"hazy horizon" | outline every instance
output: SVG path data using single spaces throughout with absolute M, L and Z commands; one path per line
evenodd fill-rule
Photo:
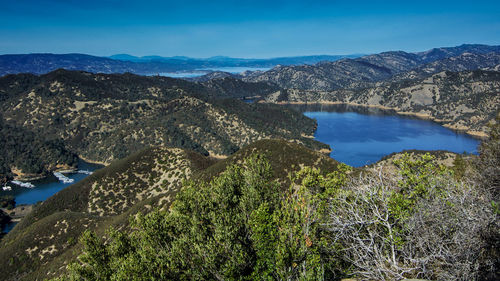
M 165 57 L 182 56 L 201 58 L 224 56 L 243 58 L 266 58 L 317 55 L 369 54 L 392 50 L 402 50 L 408 52 L 424 51 L 432 48 L 470 44 L 500 45 L 500 3 L 492 1 L 420 1 L 413 3 L 398 1 L 300 1 L 296 0 L 282 1 L 244 0 L 240 1 L 218 0 L 209 2 L 196 0 L 188 2 L 154 0 L 150 1 L 114 0 L 90 1 L 62 0 L 36 0 L 9 1 L 1 0 L 0 20 L 1 54 L 38 53 L 83 53 L 98 56 L 109 56 L 123 53 L 138 56 L 156 55 Z
M 223 58 L 240 59 L 272 59 L 294 57 L 302 57 L 325 56 L 365 56 L 374 54 L 378 54 L 376 53 L 357 53 L 335 54 L 310 54 L 302 55 L 300 54 L 288 56 L 266 57 L 236 57 L 228 56 L 220 54 L 207 57 L 195 57 L 183 55 L 182 54 L 169 56 L 165 56 L 154 54 L 149 54 L 140 56 L 128 53 L 117 53 L 109 55 L 98 55 L 87 53 L 70 52 L 66 53 L 42 52 L 32 52 L 30 53 L 0 53 L 0 55 L 15 55 L 38 54 L 68 55 L 73 54 L 89 55 L 99 57 L 110 58 L 114 56 L 129 56 L 139 58 L 156 57 L 169 58 L 173 58 L 180 57 L 178 58 L 201 59 L 211 59 L 219 57 Z M 446 48 L 455 47 L 463 45 L 479 45 L 496 46 L 500 46 L 500 44 L 492 44 L 470 43 L 464 43 L 459 45 L 449 46 L 438 46 L 434 47 L 424 50 L 410 51 L 404 50 L 384 50 L 378 53 L 383 52 L 394 51 L 402 51 L 410 53 L 415 53 L 424 52 L 436 48 Z
M 237 57 L 222 55 L 215 55 L 207 57 L 197 57 L 182 55 L 183 54 L 169 56 L 165 56 L 154 54 L 150 54 L 139 56 L 133 54 L 125 53 L 119 53 L 108 55 L 98 55 L 87 53 L 71 52 L 65 53 L 43 52 L 34 52 L 24 53 L 18 52 L 20 53 L 0 53 L 0 55 L 26 55 L 41 54 L 64 55 L 69 55 L 74 54 L 87 55 L 106 58 L 110 58 L 114 56 L 122 56 L 120 55 L 135 57 L 139 58 L 156 57 L 169 58 L 173 58 L 180 57 L 178 58 L 201 59 L 211 59 L 219 57 L 223 58 L 240 59 L 274 59 L 278 58 L 301 57 L 326 56 L 360 56 L 371 55 L 369 54 L 361 54 L 357 53 L 347 54 L 324 54 L 296 55 L 288 56 L 266 57 Z

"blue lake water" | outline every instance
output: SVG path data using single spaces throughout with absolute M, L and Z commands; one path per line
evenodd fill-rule
M 246 71 L 266 71 L 270 69 L 271 68 L 255 67 L 220 67 L 216 68 L 206 68 L 190 71 L 175 72 L 171 72 L 159 73 L 160 76 L 165 76 L 173 78 L 191 78 L 198 77 L 204 75 L 213 71 L 221 71 L 228 72 L 234 74 L 240 73 Z
M 467 135 L 450 130 L 434 122 L 399 116 L 378 109 L 343 106 L 324 106 L 300 107 L 296 108 L 300 110 L 307 116 L 317 120 L 318 126 L 315 136 L 316 140 L 329 144 L 333 150 L 330 156 L 335 159 L 352 166 L 358 167 L 376 162 L 384 156 L 394 152 L 411 149 L 426 150 L 446 150 L 458 153 L 464 152 L 477 154 L 477 147 L 480 141 Z
M 478 140 L 469 136 L 447 129 L 434 122 L 399 116 L 392 113 L 372 108 L 364 108 L 339 105 L 312 105 L 306 106 L 301 105 L 297 106 L 289 106 L 303 112 L 307 116 L 317 120 L 318 127 L 314 137 L 319 141 L 329 144 L 333 150 L 330 156 L 335 159 L 349 165 L 357 167 L 376 162 L 386 155 L 408 149 L 433 150 L 446 150 L 458 153 L 477 153 Z M 17 205 L 26 204 L 33 204 L 46 199 L 69 185 L 59 181 L 54 176 L 32 182 L 36 187 L 32 189 L 25 188 L 10 184 L 12 191 L 0 191 L 0 195 L 11 195 L 15 197 Z M 81 161 L 78 168 L 93 171 L 103 166 L 88 163 Z M 89 175 L 76 173 L 65 174 L 77 182 Z M 8 232 L 16 223 L 12 223 L 6 226 L 3 231 Z
M 240 73 L 247 71 L 266 71 L 270 69 L 272 69 L 268 67 L 218 67 L 214 68 L 208 68 L 202 69 L 200 70 L 219 71 L 228 72 L 233 74 Z
M 3 226 L 3 229 L 2 227 L 1 232 L 6 233 L 7 233 L 14 228 L 14 226 L 18 223 L 16 222 L 10 222 Z
M 30 182 L 36 186 L 33 188 L 25 188 L 11 183 L 7 184 L 12 187 L 12 191 L 0 191 L 0 195 L 10 195 L 15 197 L 16 205 L 27 204 L 33 204 L 45 200 L 64 188 L 72 184 L 73 183 L 62 183 L 54 176 L 50 176 L 43 179 L 32 181 Z M 93 171 L 104 166 L 101 165 L 93 164 L 82 161 L 79 161 L 78 166 L 78 170 L 86 170 Z M 74 179 L 74 184 L 88 176 L 87 174 L 77 173 L 64 174 L 69 178 Z
M 60 181 L 54 176 L 50 176 L 41 180 L 29 181 L 36 186 L 33 188 L 26 188 L 10 183 L 7 184 L 12 187 L 12 191 L 6 191 L 0 190 L 0 195 L 10 195 L 15 197 L 16 205 L 18 206 L 24 204 L 34 204 L 40 201 L 44 201 L 45 200 L 66 187 L 83 179 L 89 175 L 81 173 L 69 173 L 65 175 L 69 178 L 74 179 L 74 183 L 64 183 Z M 78 166 L 79 170 L 95 171 L 95 170 L 104 167 L 101 165 L 93 164 L 82 161 L 79 161 Z M 7 224 L 2 230 L 2 232 L 8 232 L 14 227 L 16 223 Z

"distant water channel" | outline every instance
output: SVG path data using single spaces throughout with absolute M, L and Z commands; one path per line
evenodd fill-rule
M 339 161 L 352 166 L 358 167 L 376 162 L 386 155 L 408 149 L 429 150 L 446 150 L 458 153 L 464 152 L 477 154 L 477 147 L 480 141 L 463 133 L 459 133 L 443 127 L 435 122 L 397 115 L 393 112 L 384 111 L 379 109 L 340 105 L 292 105 L 292 107 L 302 112 L 307 116 L 317 120 L 318 126 L 315 136 L 316 140 L 329 144 L 333 150 L 330 156 Z
M 5 191 L 0 189 L 0 195 L 10 195 L 14 197 L 16 202 L 16 206 L 27 204 L 34 204 L 40 201 L 44 201 L 45 200 L 66 187 L 79 181 L 88 176 L 88 174 L 82 173 L 66 173 L 65 176 L 75 181 L 71 183 L 64 183 L 52 175 L 46 178 L 33 181 L 29 181 L 36 186 L 33 188 L 22 187 L 11 183 L 7 184 L 12 187 L 12 191 Z M 80 160 L 78 164 L 78 170 L 94 171 L 103 167 L 102 165 L 88 163 Z M 2 230 L 4 232 L 8 232 L 17 224 L 14 222 L 5 226 Z
M 189 71 L 169 72 L 159 73 L 160 76 L 165 76 L 173 78 L 192 78 L 202 76 L 211 72 L 215 71 L 219 71 L 228 72 L 234 74 L 241 73 L 247 71 L 266 71 L 270 69 L 269 67 L 218 67 L 214 68 L 206 68 Z

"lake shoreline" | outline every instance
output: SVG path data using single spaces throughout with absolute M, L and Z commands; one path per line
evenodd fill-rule
M 9 184 L 12 188 L 8 190 L 0 191 L 0 195 L 13 197 L 15 203 L 15 207 L 10 209 L 2 208 L 3 212 L 10 218 L 10 222 L 6 225 L 2 225 L 2 231 L 5 233 L 9 232 L 15 224 L 19 222 L 34 209 L 39 202 L 43 202 L 56 193 L 66 188 L 71 185 L 80 181 L 87 177 L 96 170 L 102 168 L 102 165 L 98 165 L 87 162 L 82 159 L 78 159 L 78 168 L 71 169 L 67 169 L 67 167 L 60 167 L 56 170 L 59 172 L 69 172 L 65 174 L 66 180 L 61 179 L 61 175 L 56 175 L 48 173 L 39 179 L 32 182 L 34 186 L 32 189 L 14 184 Z
M 14 176 L 12 180 L 14 180 L 24 182 L 36 181 L 37 180 L 45 179 L 53 175 L 53 173 L 57 172 L 65 174 L 70 173 L 77 173 L 80 167 L 79 166 L 73 167 L 63 166 L 65 167 L 56 167 L 55 169 L 51 169 L 46 172 L 47 173 L 41 174 L 25 174 L 18 172 L 13 172 L 17 175 L 15 176 Z M 78 156 L 79 160 L 87 163 L 105 166 L 109 165 L 109 163 L 108 163 L 97 161 L 90 160 L 81 156 Z
M 51 169 L 46 172 L 48 173 L 40 174 L 28 174 L 30 175 L 24 174 L 17 174 L 17 175 L 13 177 L 13 180 L 25 182 L 38 180 L 47 178 L 48 177 L 52 175 L 56 172 L 63 173 L 74 173 L 78 171 L 78 167 L 74 168 L 61 168 Z
M 316 106 L 311 104 L 311 106 L 297 106 L 289 105 L 290 109 L 297 110 L 304 113 L 304 115 L 317 121 L 317 128 L 314 135 L 316 140 L 329 145 L 333 150 L 329 155 L 334 159 L 354 167 L 359 167 L 376 162 L 387 155 L 405 150 L 422 150 L 429 151 L 444 150 L 456 153 L 466 152 L 476 154 L 480 140 L 469 135 L 454 131 L 428 119 L 408 117 L 397 114 L 393 111 L 389 112 L 377 109 L 363 109 L 364 107 L 352 107 L 344 105 L 336 106 Z
M 89 159 L 84 157 L 80 155 L 78 155 L 78 158 L 83 161 L 91 164 L 95 164 L 105 166 L 109 165 L 110 163 L 94 160 Z
M 464 133 L 474 138 L 481 140 L 487 139 L 489 135 L 485 132 L 479 131 L 474 131 L 467 127 L 462 127 L 445 124 L 442 123 L 446 120 L 439 119 L 427 114 L 406 111 L 402 111 L 398 108 L 387 107 L 380 105 L 362 104 L 346 102 L 333 101 L 311 102 L 274 102 L 260 101 L 258 102 L 265 103 L 283 105 L 343 105 L 356 107 L 369 108 L 374 108 L 389 112 L 401 116 L 408 116 L 417 118 L 423 120 L 428 120 L 436 123 L 446 128 L 460 133 Z

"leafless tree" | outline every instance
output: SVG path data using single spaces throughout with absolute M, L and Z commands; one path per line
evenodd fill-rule
M 329 233 L 336 250 L 341 249 L 341 256 L 352 265 L 353 275 L 364 280 L 399 280 L 407 278 L 422 278 L 434 280 L 477 280 L 480 268 L 478 260 L 484 247 L 484 241 L 481 237 L 482 230 L 493 225 L 499 225 L 490 203 L 490 195 L 477 188 L 473 183 L 456 182 L 451 176 L 437 179 L 432 186 L 428 187 L 429 195 L 419 200 L 409 217 L 403 220 L 393 218 L 388 202 L 392 193 L 398 190 L 397 180 L 380 176 L 363 176 L 352 181 L 331 200 L 330 220 L 324 227 Z

